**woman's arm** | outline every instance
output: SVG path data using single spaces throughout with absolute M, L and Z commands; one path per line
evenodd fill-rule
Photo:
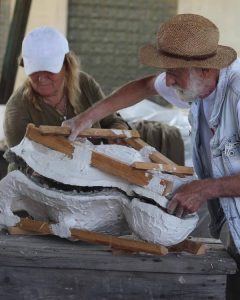
M 20 143 L 24 136 L 26 131 L 27 124 L 32 121 L 28 117 L 27 107 L 24 107 L 24 106 L 21 100 L 17 94 L 9 99 L 8 104 L 7 102 L 4 118 L 4 132 L 6 139 L 7 145 L 9 148 L 15 146 Z

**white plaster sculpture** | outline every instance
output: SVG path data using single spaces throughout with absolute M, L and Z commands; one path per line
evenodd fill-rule
M 72 191 L 61 190 L 47 186 L 37 181 L 38 176 L 28 176 L 19 171 L 13 171 L 0 181 L 0 226 L 12 226 L 19 222 L 19 217 L 12 213 L 19 210 L 26 210 L 34 219 L 54 222 L 52 229 L 55 234 L 62 237 L 70 237 L 70 228 L 77 228 L 119 235 L 123 235 L 131 231 L 143 240 L 161 244 L 167 246 L 177 244 L 186 238 L 196 226 L 198 219 L 196 214 L 189 215 L 181 219 L 164 212 L 168 201 L 163 195 L 163 187 L 159 182 L 163 179 L 173 181 L 173 191 L 182 184 L 192 180 L 192 177 L 181 178 L 170 174 L 164 174 L 159 171 L 154 171 L 152 179 L 147 186 L 143 187 L 132 184 L 123 179 L 106 173 L 95 168 L 90 165 L 92 151 L 100 152 L 128 164 L 136 162 L 149 162 L 148 156 L 149 150 L 144 149 L 140 151 L 122 145 L 94 145 L 87 140 L 79 140 L 74 143 L 75 150 L 72 159 L 62 153 L 52 150 L 25 137 L 19 145 L 10 150 L 24 160 L 29 167 L 42 176 L 69 186 L 74 186 Z M 96 190 L 86 192 L 74 190 L 75 187 L 91 187 Z

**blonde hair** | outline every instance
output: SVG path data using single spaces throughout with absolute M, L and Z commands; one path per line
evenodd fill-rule
M 75 114 L 81 113 L 80 112 L 79 102 L 78 100 L 81 92 L 79 84 L 80 68 L 80 62 L 77 56 L 71 51 L 65 55 L 64 66 L 65 66 L 65 70 L 64 89 L 66 93 L 67 98 L 72 106 L 73 106 Z M 39 95 L 33 89 L 29 78 L 25 81 L 23 89 L 23 96 L 27 98 L 31 102 L 32 102 L 36 109 L 41 110 L 41 109 L 38 103 L 38 99 Z

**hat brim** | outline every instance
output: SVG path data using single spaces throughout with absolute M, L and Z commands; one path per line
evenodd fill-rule
M 157 67 L 165 69 L 172 68 L 184 68 L 193 67 L 206 68 L 221 69 L 231 64 L 237 57 L 237 53 L 233 48 L 219 45 L 215 55 L 211 57 L 203 59 L 186 59 L 167 55 L 158 51 L 156 47 L 150 44 L 148 44 L 140 48 L 139 55 L 140 61 L 141 63 L 150 67 Z
M 60 72 L 62 68 L 64 62 L 65 54 L 64 55 L 53 57 L 42 57 L 38 59 L 28 59 L 27 57 L 23 57 L 24 67 L 25 72 L 28 76 L 32 74 L 37 72 L 44 71 L 50 72 L 56 74 Z

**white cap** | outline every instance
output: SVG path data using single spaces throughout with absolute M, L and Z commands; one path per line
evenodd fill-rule
M 33 30 L 24 38 L 22 45 L 22 53 L 24 65 L 25 73 L 29 75 L 35 72 L 42 71 L 46 71 L 54 73 L 59 73 L 63 65 L 65 54 L 69 52 L 68 42 L 64 35 L 55 29 L 45 26 L 44 27 L 40 27 Z

